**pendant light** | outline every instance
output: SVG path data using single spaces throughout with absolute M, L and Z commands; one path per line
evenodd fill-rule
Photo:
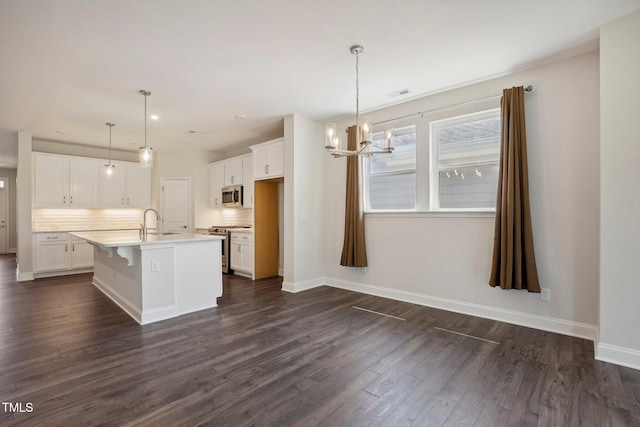
M 145 128 L 144 141 L 144 147 L 140 147 L 139 152 L 139 157 L 140 167 L 145 168 L 151 168 L 153 165 L 153 149 L 147 146 L 147 98 L 152 92 L 145 90 L 139 90 L 139 93 L 143 95 L 145 100 L 144 105 L 145 114 L 144 119 Z
M 340 135 L 337 131 L 335 123 L 327 123 L 325 127 L 325 149 L 331 153 L 333 157 L 341 157 L 358 155 L 363 156 L 370 156 L 374 154 L 387 154 L 392 153 L 394 149 L 391 144 L 393 135 L 393 129 L 389 129 L 385 130 L 386 147 L 382 148 L 373 145 L 371 140 L 373 123 L 371 117 L 360 117 L 359 108 L 359 56 L 365 49 L 359 45 L 355 45 L 350 48 L 350 53 L 356 57 L 355 69 L 356 71 L 356 129 L 357 140 L 360 146 L 354 150 L 347 150 L 341 149 L 341 139 Z
M 111 157 L 111 150 L 112 146 L 111 139 L 112 127 L 116 125 L 113 123 L 109 123 L 109 122 L 105 124 L 110 127 L 109 128 L 109 157 L 108 164 L 104 164 L 105 176 L 108 181 L 112 178 L 114 171 L 115 166 L 112 162 Z

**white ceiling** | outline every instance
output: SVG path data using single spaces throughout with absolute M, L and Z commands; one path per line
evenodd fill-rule
M 149 122 L 148 141 L 156 151 L 182 146 L 222 152 L 282 135 L 282 116 L 295 113 L 321 121 L 355 112 L 354 59 L 348 47 L 360 43 L 366 48 L 360 59 L 361 110 L 369 110 L 510 72 L 597 38 L 600 25 L 640 8 L 640 0 L 388 0 L 208 0 L 0 0 L 0 132 L 29 131 L 34 138 L 104 146 L 108 143 L 107 121 L 113 121 L 113 147 L 135 149 L 143 143 L 144 98 L 137 90 L 149 89 L 148 112 L 160 115 L 159 121 Z M 408 87 L 410 94 L 394 99 L 386 94 Z

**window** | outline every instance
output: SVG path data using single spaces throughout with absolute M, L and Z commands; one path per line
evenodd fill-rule
M 365 210 L 369 212 L 395 210 L 415 210 L 416 204 L 416 125 L 395 128 L 393 142 L 394 150 L 392 154 L 379 154 L 363 159 L 363 175 L 365 202 Z M 377 132 L 372 135 L 372 144 L 381 147 L 387 146 L 384 137 L 384 132 Z
M 494 210 L 496 201 L 501 128 L 499 108 L 486 111 L 458 116 L 430 122 L 429 126 L 431 162 L 430 180 L 431 184 L 431 211 L 448 210 Z

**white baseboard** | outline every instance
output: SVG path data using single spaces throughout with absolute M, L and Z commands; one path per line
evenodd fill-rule
M 421 294 L 364 284 L 333 279 L 328 278 L 323 284 L 334 287 L 353 291 L 392 299 L 445 310 L 504 322 L 591 340 L 595 341 L 597 337 L 597 326 L 588 324 L 526 313 L 487 306 Z
M 32 272 L 19 272 L 18 270 L 17 275 L 17 281 L 21 282 L 22 281 L 30 281 L 34 280 L 34 273 Z
M 325 278 L 315 278 L 317 279 L 306 280 L 308 281 L 296 282 L 297 283 L 283 281 L 282 290 L 294 293 L 303 291 L 327 284 Z
M 618 346 L 601 343 L 596 344 L 596 360 L 607 362 L 635 369 L 640 370 L 640 351 Z
M 142 325 L 142 313 L 138 308 L 131 304 L 119 293 L 102 281 L 94 276 L 92 283 L 104 294 L 108 297 L 138 323 Z
M 283 268 L 279 268 L 278 271 L 278 275 L 284 277 L 284 270 Z
M 17 252 L 17 248 L 9 248 L 8 251 L 8 253 L 16 254 Z

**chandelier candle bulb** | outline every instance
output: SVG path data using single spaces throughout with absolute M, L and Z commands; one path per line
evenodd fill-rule
M 326 134 L 325 143 L 325 149 L 332 150 L 338 148 L 338 145 L 336 144 L 337 140 L 336 123 L 327 123 L 325 126 L 325 136 Z
M 386 142 L 386 148 L 388 151 L 391 147 L 392 139 L 394 131 L 395 130 L 391 128 L 385 130 Z

